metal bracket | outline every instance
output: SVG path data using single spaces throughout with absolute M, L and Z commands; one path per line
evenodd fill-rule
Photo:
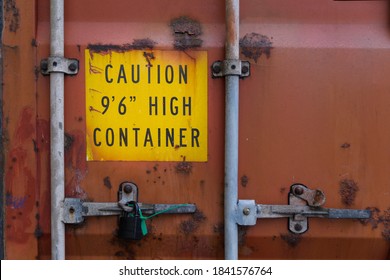
M 63 209 L 63 222 L 66 224 L 79 224 L 84 222 L 85 217 L 94 216 L 118 216 L 124 212 L 131 212 L 134 208 L 126 205 L 129 201 L 138 201 L 138 188 L 134 183 L 124 182 L 119 187 L 118 198 L 118 202 L 87 202 L 77 198 L 65 198 Z M 193 204 L 188 204 L 184 205 L 180 204 L 156 204 L 138 203 L 139 207 L 143 214 L 150 215 L 164 211 L 164 214 L 172 214 L 195 213 L 197 207 Z
M 50 57 L 46 59 L 42 59 L 40 63 L 40 68 L 42 75 L 50 75 L 50 73 L 62 73 L 70 75 L 74 75 L 78 74 L 79 66 L 79 61 L 76 59 L 70 59 L 62 57 Z
M 239 200 L 237 206 L 237 224 L 247 226 L 251 226 L 256 224 L 257 219 L 264 218 L 289 218 L 289 230 L 294 233 L 301 234 L 308 230 L 308 217 L 339 219 L 368 219 L 371 215 L 371 210 L 339 209 L 325 208 L 321 207 L 325 202 L 325 196 L 323 192 L 319 190 L 312 190 L 301 184 L 295 184 L 291 186 L 289 194 L 289 205 L 272 205 L 256 204 L 254 200 Z
M 212 70 L 212 77 L 215 78 L 221 78 L 225 76 L 238 76 L 241 78 L 245 78 L 250 76 L 250 62 L 248 61 L 234 60 L 226 60 L 222 61 L 217 61 L 213 63 L 211 68 Z

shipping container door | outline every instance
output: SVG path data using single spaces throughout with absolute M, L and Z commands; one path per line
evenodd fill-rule
M 118 190 L 124 181 L 138 185 L 138 202 L 153 204 L 196 204 L 196 212 L 184 214 L 160 214 L 146 221 L 148 234 L 140 240 L 124 240 L 118 236 L 118 216 L 87 216 L 83 223 L 65 225 L 65 254 L 68 259 L 224 259 L 224 204 L 225 86 L 223 78 L 212 78 L 212 64 L 225 58 L 225 1 L 120 1 L 66 0 L 65 5 L 65 57 L 79 61 L 78 74 L 65 76 L 64 128 L 65 146 L 65 198 L 77 198 L 86 203 L 118 203 Z M 250 63 L 250 77 L 240 80 L 239 109 L 239 147 L 238 196 L 240 200 L 255 200 L 257 204 L 287 205 L 291 186 L 300 183 L 312 189 L 320 189 L 326 196 L 324 207 L 344 209 L 371 209 L 372 217 L 364 220 L 348 219 L 309 218 L 309 228 L 304 234 L 293 234 L 288 227 L 288 218 L 258 219 L 255 226 L 238 226 L 238 258 L 243 259 L 384 259 L 389 257 L 390 221 L 390 129 L 390 78 L 390 44 L 389 9 L 387 1 L 364 1 L 298 0 L 292 1 L 248 0 L 240 2 L 240 59 Z M 3 127 L 5 200 L 5 257 L 11 259 L 51 259 L 50 198 L 50 115 L 49 106 L 50 78 L 41 74 L 45 65 L 40 62 L 50 56 L 50 0 L 25 1 L 4 1 L 3 64 Z

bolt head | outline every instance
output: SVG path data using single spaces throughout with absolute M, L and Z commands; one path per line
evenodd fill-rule
M 243 214 L 246 216 L 248 216 L 250 213 L 250 209 L 248 208 L 244 208 L 243 210 Z
M 241 70 L 242 72 L 242 74 L 247 74 L 249 71 L 249 67 L 247 66 L 243 66 Z
M 296 231 L 300 232 L 302 229 L 303 228 L 302 225 L 297 223 L 297 224 L 294 225 L 294 227 L 295 231 Z
M 125 184 L 123 188 L 123 190 L 126 194 L 130 194 L 132 191 L 132 186 L 129 184 Z
M 294 194 L 297 195 L 302 195 L 304 191 L 302 187 L 298 186 L 299 187 L 295 187 L 294 190 Z
M 75 72 L 77 70 L 77 66 L 75 62 L 73 62 L 69 64 L 68 69 L 73 72 Z
M 42 71 L 47 71 L 48 69 L 48 61 L 46 60 L 42 60 L 40 64 L 40 67 Z
M 215 74 L 219 74 L 222 70 L 221 66 L 219 65 L 221 64 L 213 64 L 212 69 Z

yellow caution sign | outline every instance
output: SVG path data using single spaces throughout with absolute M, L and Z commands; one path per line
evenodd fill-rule
M 186 52 L 157 50 L 149 51 L 132 50 L 120 52 L 114 51 L 96 52 L 87 49 L 85 53 L 86 83 L 86 123 L 87 161 L 195 161 L 202 162 L 207 161 L 208 146 L 207 115 L 208 106 L 207 83 L 207 51 L 190 51 Z

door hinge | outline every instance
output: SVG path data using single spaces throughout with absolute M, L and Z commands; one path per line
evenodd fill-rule
M 49 58 L 42 59 L 40 63 L 40 70 L 42 75 L 50 75 L 50 73 L 63 73 L 69 75 L 74 75 L 78 74 L 79 68 L 79 61 L 76 59 L 70 59 L 62 57 L 47 57 Z
M 295 184 L 291 186 L 288 196 L 289 198 L 289 205 L 272 205 L 256 204 L 255 200 L 239 200 L 237 207 L 237 224 L 247 226 L 251 226 L 256 224 L 257 219 L 270 218 L 289 218 L 288 228 L 292 233 L 301 234 L 308 230 L 308 218 L 352 219 L 369 219 L 371 215 L 371 210 L 341 209 L 325 208 L 321 207 L 325 202 L 325 194 L 320 190 L 313 190 L 301 184 Z

